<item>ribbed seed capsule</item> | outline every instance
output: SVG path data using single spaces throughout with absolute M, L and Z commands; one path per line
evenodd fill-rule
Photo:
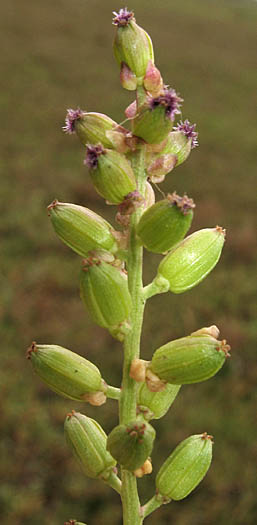
M 101 143 L 105 147 L 112 148 L 113 144 L 106 134 L 106 132 L 113 130 L 119 127 L 118 124 L 105 114 L 93 112 L 86 112 L 78 108 L 77 110 L 69 109 L 66 116 L 64 130 L 66 133 L 71 134 L 76 133 L 83 145 Z
M 115 427 L 108 436 L 107 443 L 107 449 L 122 467 L 128 470 L 133 471 L 141 467 L 151 453 L 156 432 L 149 423 L 135 420 L 127 424 L 122 424 Z
M 150 37 L 143 28 L 137 25 L 134 17 L 134 13 L 129 11 L 125 8 L 114 14 L 113 24 L 117 26 L 113 47 L 115 58 L 120 66 L 126 64 L 137 78 L 137 85 L 141 85 L 146 72 L 149 60 L 154 61 L 154 57 L 152 43 Z M 132 89 L 131 85 L 128 89 Z M 134 88 L 136 90 L 136 84 Z
M 169 250 L 176 244 L 183 239 L 190 227 L 192 222 L 194 205 L 193 200 L 184 195 L 183 198 L 174 193 L 172 195 L 168 195 L 167 198 L 158 202 L 146 210 L 140 220 L 137 229 L 137 233 L 141 240 L 143 245 L 150 251 L 157 253 L 163 253 Z
M 56 200 L 48 206 L 48 210 L 52 224 L 56 233 L 61 240 L 74 251 L 85 258 L 90 250 L 106 250 L 114 253 L 117 249 L 117 243 L 112 233 L 114 231 L 110 224 L 100 216 L 89 209 L 78 205 L 67 203 L 61 203 Z
M 161 262 L 158 269 L 158 274 L 156 280 L 158 281 L 158 275 L 162 276 L 169 282 L 170 290 L 174 293 L 181 293 L 191 289 L 204 279 L 216 265 L 220 257 L 225 238 L 225 230 L 218 226 L 216 228 L 199 230 L 186 238 L 175 247 Z
M 127 278 L 125 274 L 117 268 L 103 261 L 96 261 L 92 259 L 85 260 L 80 279 L 80 287 L 81 299 L 88 310 L 93 320 L 99 325 L 112 330 L 120 324 L 127 320 L 129 316 L 131 305 L 131 298 L 128 289 Z
M 150 144 L 159 144 L 167 137 L 173 126 L 173 121 L 176 114 L 180 112 L 179 108 L 183 99 L 177 96 L 176 92 L 172 89 L 166 89 L 163 93 L 157 97 L 148 99 L 145 105 L 140 108 L 139 115 L 133 120 L 133 134 L 141 138 Z
M 67 398 L 79 401 L 86 401 L 88 394 L 101 391 L 102 393 L 107 389 L 102 379 L 100 372 L 95 365 L 81 356 L 65 348 L 55 345 L 37 345 L 34 341 L 27 352 L 27 356 L 31 361 L 33 367 L 38 376 L 55 392 Z
M 139 413 L 143 414 L 146 420 L 158 419 L 164 416 L 174 401 L 180 389 L 180 385 L 167 384 L 164 390 L 160 392 L 151 392 L 147 387 L 146 383 L 142 383 L 139 388 L 137 396 L 137 409 Z
M 87 149 L 85 163 L 89 169 L 89 171 L 92 181 L 97 192 L 110 203 L 114 204 L 118 204 L 123 201 L 125 196 L 136 189 L 136 180 L 130 163 L 124 155 L 113 150 L 105 149 L 99 144 L 96 146 L 88 144 Z
M 164 345 L 155 351 L 151 362 L 150 369 L 161 379 L 174 385 L 189 384 L 204 381 L 215 375 L 220 370 L 229 354 L 230 347 L 226 343 L 226 341 L 219 341 L 213 337 L 208 335 L 195 335 L 181 338 L 170 342 Z
M 64 429 L 67 442 L 71 449 L 75 457 L 81 465 L 85 474 L 91 478 L 96 478 L 100 477 L 106 479 L 113 474 L 112 470 L 116 463 L 115 459 L 110 455 L 106 448 L 107 437 L 101 426 L 95 420 L 74 411 L 67 415 L 65 422 Z
M 176 156 L 176 167 L 185 161 L 188 157 L 191 151 L 192 147 L 192 139 L 188 139 L 181 131 L 172 131 L 168 136 L 167 142 L 164 147 L 160 155 L 168 154 L 172 154 Z
M 205 433 L 191 436 L 179 444 L 162 466 L 156 477 L 156 486 L 157 490 L 161 495 L 174 500 L 180 500 L 184 498 L 193 491 L 195 487 L 199 484 L 206 474 L 210 466 L 212 458 L 212 437 Z

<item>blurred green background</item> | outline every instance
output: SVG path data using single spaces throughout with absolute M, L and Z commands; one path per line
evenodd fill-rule
M 45 208 L 53 199 L 87 205 L 113 222 L 115 209 L 106 206 L 93 190 L 83 164 L 84 152 L 76 137 L 65 136 L 61 131 L 67 107 L 107 113 L 118 122 L 124 119 L 124 110 L 134 95 L 120 88 L 118 70 L 112 55 L 113 27 L 111 23 L 112 11 L 124 7 L 115 0 L 8 0 L 1 5 L 1 158 L 1 365 L 0 370 L 1 392 L 1 440 L 0 495 L 1 523 L 8 525 L 58 525 L 72 517 L 93 525 L 122 524 L 119 497 L 100 482 L 84 478 L 66 446 L 63 435 L 63 421 L 67 412 L 74 408 L 98 419 L 108 433 L 117 422 L 116 404 L 112 400 L 98 409 L 63 399 L 50 392 L 35 376 L 24 356 L 25 349 L 34 340 L 40 343 L 55 343 L 81 353 L 98 365 L 107 381 L 118 386 L 121 378 L 122 353 L 120 344 L 104 331 L 91 323 L 80 302 L 78 290 L 80 259 L 59 241 L 52 230 Z M 200 146 L 183 165 L 169 175 L 161 186 L 164 191 L 187 192 L 197 204 L 192 230 L 219 225 L 227 228 L 227 242 L 220 262 L 208 279 L 188 293 L 176 296 L 168 294 L 151 299 L 147 305 L 142 341 L 142 357 L 149 360 L 154 349 L 173 338 L 182 337 L 203 326 L 217 324 L 233 349 L 233 356 L 216 377 L 204 383 L 183 387 L 171 411 L 160 421 L 153 423 L 158 437 L 153 455 L 154 473 L 177 443 L 191 434 L 207 431 L 215 436 L 213 465 L 204 481 L 186 500 L 165 506 L 148 518 L 148 524 L 205 525 L 251 525 L 257 523 L 256 484 L 256 386 L 257 376 L 256 353 L 256 262 L 254 213 L 256 205 L 254 177 L 256 170 L 256 36 L 257 6 L 255 1 L 175 0 L 142 0 L 126 5 L 135 11 L 138 23 L 150 33 L 155 47 L 156 62 L 165 80 L 184 97 L 183 117 L 197 123 Z M 152 496 L 154 489 L 154 475 L 138 482 L 142 503 Z M 148 254 L 145 258 L 145 283 L 154 276 L 158 257 Z

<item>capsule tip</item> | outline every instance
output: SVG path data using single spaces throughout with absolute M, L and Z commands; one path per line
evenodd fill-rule
M 26 357 L 27 359 L 31 359 L 31 355 L 32 353 L 36 353 L 37 352 L 37 348 L 36 343 L 34 340 L 31 345 L 27 350 L 26 353 Z

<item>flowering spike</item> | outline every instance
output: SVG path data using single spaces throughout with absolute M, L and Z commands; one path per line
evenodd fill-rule
M 182 131 L 185 136 L 189 139 L 191 139 L 191 150 L 199 145 L 198 140 L 198 132 L 195 131 L 196 124 L 190 124 L 190 123 L 187 119 L 183 122 L 181 121 L 172 129 L 175 131 Z

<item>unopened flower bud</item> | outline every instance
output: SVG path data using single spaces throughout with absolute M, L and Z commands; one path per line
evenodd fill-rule
M 154 204 L 155 204 L 155 193 L 151 184 L 147 181 L 146 180 L 145 193 L 145 203 L 144 207 L 147 208 L 148 208 Z
M 95 146 L 91 145 L 87 145 L 87 150 L 85 163 L 89 169 L 90 175 L 96 190 L 103 198 L 107 199 L 109 203 L 118 204 L 122 202 L 127 194 L 136 190 L 136 180 L 130 163 L 124 155 L 113 150 L 105 149 L 100 144 Z
M 99 391 L 97 392 L 85 394 L 84 398 L 83 399 L 87 402 L 93 406 L 100 406 L 106 402 L 106 396 L 104 393 L 104 392 Z
M 93 112 L 86 112 L 79 109 L 76 110 L 68 109 L 63 130 L 69 134 L 76 133 L 83 145 L 101 143 L 104 147 L 111 148 L 114 146 L 106 134 L 109 130 L 113 130 L 118 127 L 118 124 L 105 114 Z
M 165 89 L 162 94 L 157 97 L 149 97 L 145 105 L 140 108 L 139 115 L 134 119 L 133 126 L 133 134 L 143 139 L 150 144 L 159 144 L 167 137 L 173 126 L 173 121 L 176 114 L 180 113 L 180 108 L 182 100 L 173 89 Z
M 137 233 L 145 247 L 150 251 L 157 253 L 163 253 L 169 250 L 176 244 L 182 240 L 191 226 L 193 215 L 193 209 L 195 206 L 193 200 L 189 198 L 185 195 L 181 197 L 174 192 L 172 195 L 168 195 L 167 198 L 156 203 L 145 211 L 141 217 L 137 229 Z
M 121 65 L 120 75 L 120 79 L 122 87 L 125 89 L 132 91 L 136 90 L 137 86 L 137 78 L 136 76 L 127 65 L 124 61 Z
M 151 453 L 156 432 L 149 423 L 136 420 L 126 424 L 121 424 L 115 427 L 108 436 L 107 443 L 107 449 L 122 467 L 130 471 L 134 471 L 142 466 Z
M 100 393 L 102 399 L 106 398 L 104 393 L 106 390 L 106 386 L 97 367 L 92 363 L 81 356 L 69 350 L 56 345 L 37 345 L 34 341 L 27 352 L 27 356 L 31 361 L 33 367 L 38 376 L 55 392 L 67 398 L 79 401 L 87 401 L 87 394 L 93 394 Z
M 146 369 L 148 362 L 141 359 L 135 358 L 132 362 L 130 368 L 130 372 L 129 374 L 131 378 L 138 382 L 143 382 L 145 381 L 146 373 Z
M 147 168 L 147 172 L 152 182 L 157 183 L 163 182 L 163 181 L 168 173 L 173 170 L 176 165 L 177 161 L 177 157 L 170 153 L 160 155 L 155 155 L 149 164 Z
M 154 419 L 158 419 L 164 416 L 174 401 L 180 389 L 180 385 L 173 385 L 167 383 L 164 390 L 157 392 L 151 392 L 144 382 L 140 387 L 137 394 L 137 409 L 139 413 L 142 413 L 147 420 Z
M 217 339 L 218 339 L 220 332 L 220 331 L 216 325 L 213 325 L 209 327 L 204 327 L 195 331 L 192 334 L 191 332 L 191 336 L 200 335 L 209 335 Z
M 211 271 L 217 263 L 220 257 L 225 238 L 225 230 L 218 226 L 214 229 L 208 228 L 196 232 L 187 237 L 176 246 L 173 249 L 161 262 L 158 269 L 158 274 L 165 278 L 169 283 L 170 287 L 170 291 L 177 294 L 182 293 L 192 288 L 202 281 Z
M 151 460 L 149 457 L 140 468 L 139 468 L 134 471 L 134 475 L 139 478 L 141 478 L 145 475 L 153 473 L 152 472 L 152 465 Z
M 169 497 L 174 500 L 180 500 L 184 498 L 193 491 L 195 487 L 199 484 L 206 474 L 210 466 L 212 458 L 212 436 L 205 434 L 195 435 L 191 436 L 180 443 L 164 463 L 157 475 L 156 480 L 156 487 L 158 492 L 163 496 Z
M 111 225 L 99 215 L 89 209 L 78 205 L 67 203 L 62 203 L 55 200 L 48 206 L 48 210 L 54 230 L 61 240 L 74 251 L 85 258 L 90 250 L 104 250 L 112 252 L 117 252 L 117 243 L 113 234 L 114 231 Z
M 125 116 L 128 118 L 126 119 L 132 119 L 136 116 L 137 112 L 137 101 L 135 100 L 126 108 L 125 112 Z
M 114 12 L 113 24 L 117 26 L 117 28 L 113 46 L 115 58 L 120 66 L 127 65 L 137 78 L 137 85 L 142 85 L 144 76 L 145 76 L 149 60 L 154 61 L 152 42 L 148 34 L 141 27 L 137 25 L 134 17 L 134 13 L 129 11 L 125 8 L 120 10 L 119 13 Z M 131 87 L 127 88 L 124 84 L 125 89 L 131 89 Z
M 65 422 L 64 429 L 67 442 L 71 449 L 75 457 L 79 462 L 85 474 L 91 478 L 100 478 L 107 479 L 113 473 L 112 470 L 116 463 L 115 459 L 110 454 L 106 449 L 107 437 L 104 431 L 98 422 L 82 414 L 73 411 L 73 412 L 67 415 Z
M 146 384 L 148 389 L 152 392 L 161 392 L 165 390 L 166 386 L 166 381 L 161 380 L 150 368 L 147 368 L 146 373 Z
M 80 287 L 81 299 L 88 310 L 93 320 L 99 325 L 112 331 L 119 328 L 119 325 L 128 319 L 131 307 L 131 298 L 128 290 L 127 277 L 125 273 L 112 265 L 102 261 L 89 259 L 85 260 L 80 279 Z
M 144 88 L 153 96 L 159 96 L 161 92 L 163 89 L 163 81 L 160 72 L 157 68 L 153 63 L 152 61 L 149 61 L 144 79 Z
M 227 345 L 225 340 L 219 341 L 215 338 L 209 335 L 193 335 L 175 340 L 168 343 L 159 348 L 153 355 L 150 368 L 160 379 L 174 385 L 189 384 L 205 381 L 216 374 L 220 370 L 229 354 L 230 347 Z

